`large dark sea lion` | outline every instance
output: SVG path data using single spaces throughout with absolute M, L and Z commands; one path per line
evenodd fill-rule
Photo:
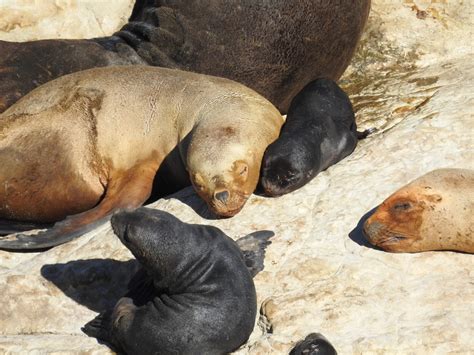
M 317 79 L 306 86 L 293 100 L 290 106 L 286 121 L 280 133 L 280 137 L 267 148 L 263 159 L 260 180 L 260 184 L 267 196 L 279 196 L 293 191 L 303 186 L 310 181 L 320 172 L 341 160 L 353 152 L 359 139 L 364 138 L 371 131 L 358 132 L 352 105 L 348 97 L 336 83 L 328 79 Z
M 34 249 L 50 247 L 65 242 L 91 228 L 117 208 L 138 207 L 149 197 L 157 171 L 160 178 L 171 181 L 177 189 L 192 184 L 214 213 L 220 216 L 232 216 L 240 210 L 257 185 L 262 157 L 266 147 L 278 137 L 283 120 L 277 109 L 268 101 L 249 88 L 230 80 L 182 71 L 146 66 L 123 66 L 92 69 L 64 76 L 37 88 L 0 115 L 0 218 L 16 221 L 33 222 L 55 222 L 71 216 L 40 236 L 27 236 L 7 237 L 0 240 L 0 249 Z
M 364 225 L 364 233 L 370 243 L 386 251 L 393 252 L 416 252 L 438 250 L 450 250 L 474 254 L 474 171 L 463 169 L 438 169 L 426 174 L 403 187 L 386 199 L 367 220 Z
M 121 211 L 113 215 L 111 221 L 114 232 L 133 254 L 143 267 L 131 280 L 128 293 L 118 301 L 113 310 L 106 311 L 83 327 L 85 333 L 108 343 L 117 351 L 128 354 L 224 354 L 234 351 L 246 341 L 254 328 L 257 307 L 255 286 L 251 277 L 263 268 L 264 247 L 269 243 L 268 238 L 274 233 L 268 232 L 257 232 L 235 242 L 216 227 L 188 224 L 165 212 L 143 208 L 131 212 Z M 254 244 L 252 263 L 261 265 L 251 273 L 246 266 L 246 260 L 238 246 L 242 239 L 244 245 Z M 252 251 L 246 250 L 247 256 Z
M 0 113 L 24 95 L 38 86 L 59 76 L 89 68 L 125 64 L 142 64 L 181 69 L 233 79 L 254 89 L 272 102 L 282 113 L 286 113 L 292 98 L 308 83 L 320 77 L 337 80 L 349 64 L 367 19 L 370 7 L 370 0 L 274 0 L 137 0 L 128 24 L 112 36 L 85 40 L 46 40 L 22 43 L 0 42 Z

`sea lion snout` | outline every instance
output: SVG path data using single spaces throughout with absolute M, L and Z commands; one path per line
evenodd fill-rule
M 277 159 L 271 159 L 265 160 L 265 156 L 260 181 L 262 187 L 266 195 L 276 197 L 292 192 L 305 183 L 301 181 L 301 174 L 298 168 L 294 166 L 290 159 L 285 157 L 280 157 Z
M 363 233 L 365 238 L 372 244 L 378 246 L 381 236 L 386 229 L 386 228 L 383 223 L 379 222 L 370 218 L 365 221 L 363 228 Z
M 114 232 L 125 245 L 130 244 L 129 233 L 129 228 L 131 223 L 136 219 L 136 215 L 129 210 L 120 210 L 112 215 L 111 222 L 112 228 Z
M 214 194 L 214 198 L 220 201 L 225 204 L 227 201 L 230 195 L 228 190 L 222 190 L 220 191 L 216 191 Z

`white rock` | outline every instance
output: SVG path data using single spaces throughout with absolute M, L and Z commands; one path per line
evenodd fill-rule
M 474 168 L 473 142 L 474 72 L 472 47 L 473 7 L 466 2 L 419 2 L 374 0 L 370 22 L 360 48 L 342 83 L 351 94 L 361 128 L 376 126 L 379 132 L 362 141 L 352 155 L 319 175 L 309 184 L 295 193 L 274 199 L 253 196 L 240 214 L 230 219 L 207 220 L 195 212 L 206 215 L 206 207 L 189 187 L 173 197 L 156 202 L 153 207 L 171 212 L 184 221 L 218 226 L 235 239 L 259 229 L 274 230 L 275 236 L 267 251 L 264 270 L 255 279 L 262 314 L 249 341 L 238 354 L 286 353 L 297 340 L 312 332 L 322 332 L 341 353 L 370 353 L 437 354 L 474 352 L 472 305 L 474 300 L 473 255 L 448 252 L 431 252 L 416 254 L 390 254 L 370 248 L 364 241 L 357 226 L 361 217 L 402 185 L 435 168 L 448 167 Z M 113 235 L 108 224 L 75 241 L 40 254 L 13 254 L 0 251 L 0 352 L 21 353 L 108 353 L 109 349 L 82 334 L 80 328 L 100 310 L 113 303 L 123 292 L 127 280 L 137 267 L 130 254 Z M 59 20 L 43 18 L 49 30 L 55 28 Z M 22 32 L 14 30 L 12 37 L 3 38 L 24 40 Z M 2 22 L 7 17 L 1 11 L 0 30 L 7 28 Z M 77 36 L 94 36 L 86 31 Z M 123 6 L 129 9 L 130 0 Z

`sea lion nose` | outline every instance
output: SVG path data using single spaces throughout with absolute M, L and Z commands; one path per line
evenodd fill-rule
M 214 194 L 214 198 L 218 200 L 223 203 L 226 203 L 229 197 L 229 193 L 228 190 L 225 190 L 217 192 Z
M 364 223 L 363 230 L 363 231 L 366 237 L 372 239 L 377 237 L 380 232 L 383 228 L 383 224 L 379 222 L 375 221 L 370 221 L 370 219 L 369 219 Z

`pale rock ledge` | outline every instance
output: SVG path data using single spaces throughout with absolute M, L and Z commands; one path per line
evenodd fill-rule
M 155 202 L 152 207 L 171 212 L 186 222 L 213 224 L 235 239 L 262 228 L 276 232 L 267 251 L 264 270 L 255 279 L 261 309 L 254 333 L 238 354 L 278 354 L 287 352 L 297 340 L 312 332 L 322 332 L 341 354 L 360 353 L 446 354 L 474 353 L 473 311 L 474 297 L 473 256 L 454 252 L 429 252 L 417 254 L 390 254 L 370 248 L 361 237 L 359 219 L 399 187 L 430 170 L 443 167 L 474 168 L 473 142 L 474 72 L 472 47 L 473 9 L 467 2 L 429 1 L 392 1 L 374 0 L 370 22 L 358 52 L 342 83 L 352 96 L 361 129 L 376 126 L 380 131 L 362 142 L 351 156 L 321 174 L 309 184 L 295 193 L 274 199 L 253 196 L 240 214 L 231 219 L 206 220 L 206 208 L 189 187 L 172 197 Z M 111 351 L 81 333 L 80 328 L 101 310 L 115 302 L 123 293 L 127 280 L 137 267 L 130 254 L 114 236 L 108 224 L 75 241 L 40 254 L 14 254 L 0 251 L 0 353 L 76 353 L 105 354 Z M 23 39 L 21 32 L 17 31 L 17 39 Z

